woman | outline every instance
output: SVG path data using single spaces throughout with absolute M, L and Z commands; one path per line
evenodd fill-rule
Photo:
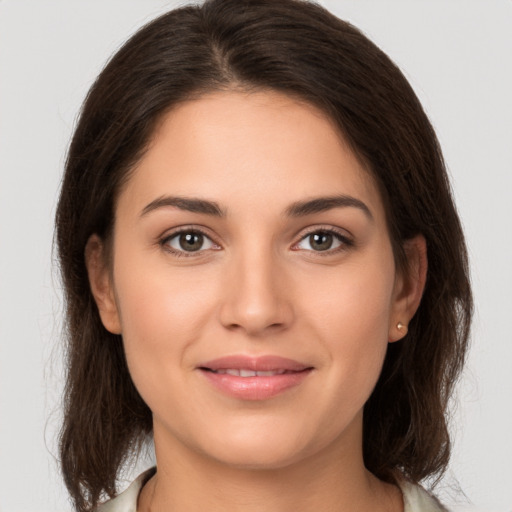
M 295 0 L 215 0 L 175 10 L 148 24 L 120 49 L 97 79 L 87 98 L 70 149 L 56 219 L 57 239 L 67 302 L 69 347 L 66 409 L 61 441 L 62 472 L 78 511 L 94 510 L 105 497 L 115 498 L 100 507 L 102 511 L 217 510 L 340 510 L 405 511 L 442 510 L 442 506 L 418 485 L 422 478 L 440 476 L 448 463 L 450 446 L 445 417 L 447 402 L 464 360 L 472 307 L 464 240 L 435 133 L 408 83 L 390 59 L 353 27 L 314 4 Z M 150 435 L 155 441 L 156 465 L 117 498 L 116 478 L 123 465 Z

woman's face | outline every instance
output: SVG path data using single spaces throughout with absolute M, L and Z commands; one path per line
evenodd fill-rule
M 397 274 L 378 188 L 331 123 L 320 111 L 276 92 L 219 92 L 182 104 L 166 115 L 155 133 L 151 145 L 120 194 L 116 209 L 111 272 L 97 270 L 94 257 L 88 257 L 91 280 L 105 327 L 122 334 L 130 373 L 140 394 L 153 412 L 157 449 L 180 449 L 236 466 L 269 468 L 280 467 L 322 453 L 361 451 L 362 409 L 378 378 L 389 341 L 402 337 L 395 324 L 410 318 L 410 289 Z M 102 247 L 94 244 L 89 253 L 98 255 Z

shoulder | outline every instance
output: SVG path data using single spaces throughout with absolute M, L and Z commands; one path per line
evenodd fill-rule
M 447 512 L 446 508 L 442 506 L 440 502 L 432 495 L 419 485 L 416 485 L 406 481 L 399 482 L 399 485 L 403 493 L 404 507 L 404 512 Z
M 96 510 L 96 512 L 136 512 L 137 508 L 137 502 L 140 491 L 144 485 L 154 474 L 156 470 L 155 468 L 151 468 L 140 475 L 133 481 L 127 489 L 114 498 L 100 505 Z

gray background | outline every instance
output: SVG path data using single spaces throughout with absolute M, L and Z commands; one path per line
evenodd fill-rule
M 161 0 L 53 1 L 0 0 L 0 512 L 51 512 L 71 510 L 57 470 L 55 439 L 59 424 L 59 400 L 62 389 L 60 322 L 62 311 L 60 288 L 52 259 L 52 223 L 66 148 L 83 97 L 106 60 L 138 26 L 179 3 Z M 454 451 L 451 466 L 438 492 L 457 510 L 470 510 L 456 491 L 456 480 L 479 511 L 512 512 L 512 332 L 508 324 L 512 316 L 512 200 L 512 2 L 508 0 L 329 0 L 320 3 L 363 30 L 400 65 L 421 99 L 439 135 L 452 178 L 455 195 L 468 238 L 477 311 L 474 324 L 472 349 L 453 412 Z

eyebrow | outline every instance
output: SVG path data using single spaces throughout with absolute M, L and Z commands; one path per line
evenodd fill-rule
M 351 207 L 360 209 L 370 220 L 373 220 L 373 216 L 370 210 L 366 204 L 360 200 L 354 197 L 346 195 L 337 195 L 335 196 L 321 197 L 303 201 L 299 201 L 292 204 L 286 209 L 286 215 L 293 217 L 301 217 L 326 211 L 331 209 L 343 207 Z
M 293 202 L 285 211 L 285 215 L 292 217 L 302 217 L 330 210 L 336 208 L 351 207 L 360 209 L 370 220 L 374 220 L 370 210 L 365 203 L 358 199 L 347 195 L 338 195 L 336 196 L 319 197 L 308 200 Z M 141 213 L 141 217 L 157 209 L 164 207 L 174 207 L 186 211 L 220 217 L 226 217 L 226 211 L 220 207 L 218 203 L 209 200 L 177 196 L 163 196 L 154 200 L 145 207 Z
M 202 199 L 174 196 L 161 196 L 150 203 L 141 211 L 141 217 L 157 209 L 164 207 L 174 207 L 186 211 L 220 217 L 224 217 L 226 213 L 220 207 L 217 202 Z

